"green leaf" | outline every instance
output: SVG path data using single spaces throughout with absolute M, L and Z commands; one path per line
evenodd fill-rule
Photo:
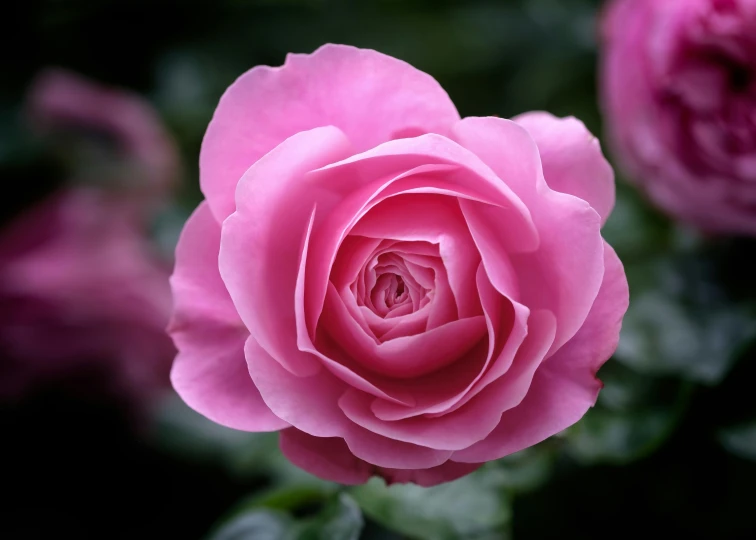
M 300 508 L 321 504 L 335 493 L 338 488 L 336 484 L 330 484 L 326 487 L 296 484 L 272 489 L 254 495 L 244 500 L 237 508 L 241 510 L 248 510 L 263 507 L 277 510 L 293 512 Z
M 309 523 L 304 531 L 300 535 L 300 540 L 357 540 L 364 526 L 364 521 L 359 507 L 353 499 L 345 493 L 341 493 L 327 505 L 321 513 Z
M 620 415 L 601 409 L 590 410 L 570 434 L 568 452 L 583 463 L 608 462 L 622 464 L 644 456 L 663 442 L 674 424 L 674 416 L 662 410 L 644 411 L 631 415 Z
M 270 510 L 260 509 L 239 516 L 225 524 L 209 537 L 209 540 L 292 540 L 297 538 L 298 527 L 291 518 L 282 513 Z
M 650 377 L 636 372 L 616 362 L 608 362 L 599 374 L 605 386 L 600 394 L 597 405 L 587 413 L 581 421 L 567 431 L 565 439 L 568 453 L 582 463 L 597 463 L 602 462 L 622 464 L 644 457 L 662 444 L 671 434 L 684 412 L 692 389 L 692 384 L 678 379 Z
M 690 251 L 652 260 L 648 263 L 626 266 L 631 294 L 630 306 L 624 319 L 620 342 L 616 354 L 618 360 L 640 372 L 650 374 L 677 374 L 691 380 L 714 385 L 723 379 L 744 347 L 756 337 L 756 317 L 751 306 L 728 293 L 717 278 L 717 260 L 698 251 Z
M 731 453 L 743 458 L 752 460 L 756 460 L 756 421 L 752 421 L 744 424 L 740 424 L 726 429 L 720 432 L 719 439 L 722 445 Z
M 274 490 L 265 494 L 248 499 L 231 512 L 230 517 L 215 533 L 210 536 L 210 540 L 274 539 L 293 540 L 357 540 L 364 526 L 364 521 L 358 505 L 345 493 L 330 494 L 306 488 L 292 488 L 283 490 Z M 316 513 L 297 518 L 293 515 L 305 513 L 314 507 L 318 509 Z
M 485 466 L 474 473 L 455 481 L 430 488 L 425 488 L 410 484 L 396 484 L 388 487 L 383 480 L 375 478 L 364 485 L 352 488 L 350 492 L 365 513 L 370 517 L 387 528 L 413 538 L 425 540 L 442 540 L 464 538 L 481 538 L 496 533 L 498 538 L 502 537 L 511 518 L 511 511 L 506 493 L 502 486 L 503 482 L 502 472 L 491 466 Z
M 535 490 L 548 481 L 556 458 L 555 445 L 547 441 L 540 444 L 510 455 L 493 462 L 490 466 L 496 469 L 500 476 L 500 485 L 513 495 Z

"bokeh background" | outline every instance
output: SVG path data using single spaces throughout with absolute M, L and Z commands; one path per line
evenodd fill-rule
M 86 352 L 98 362 L 74 362 L 0 394 L 0 483 L 5 500 L 0 506 L 0 538 L 274 538 L 373 539 L 621 538 L 670 533 L 690 538 L 756 538 L 756 240 L 708 237 L 675 224 L 652 208 L 617 172 L 618 204 L 603 233 L 624 261 L 631 287 L 631 303 L 616 356 L 599 372 L 606 385 L 597 404 L 580 423 L 536 447 L 488 465 L 464 479 L 427 490 L 413 486 L 386 487 L 380 480 L 349 490 L 317 480 L 288 464 L 278 451 L 275 435 L 246 434 L 216 426 L 185 407 L 172 393 L 166 380 L 171 348 L 159 359 L 139 348 L 143 338 L 111 338 L 130 363 L 156 362 L 149 396 L 120 388 L 124 371 L 115 370 L 107 348 Z M 173 248 L 184 220 L 199 200 L 197 157 L 203 134 L 221 93 L 239 74 L 257 64 L 281 65 L 287 52 L 311 52 L 326 41 L 372 48 L 405 60 L 439 80 L 463 115 L 509 117 L 532 109 L 579 117 L 599 137 L 603 132 L 597 91 L 598 23 L 602 3 L 597 0 L 245 0 L 185 1 L 149 0 L 27 0 L 6 6 L 2 36 L 3 64 L 0 88 L 0 239 L 35 229 L 43 218 L 29 213 L 77 189 L 105 199 L 90 208 L 131 201 L 137 209 L 156 199 L 127 184 L 142 185 L 151 172 L 129 166 L 123 141 L 102 125 L 79 123 L 52 130 L 40 118 L 29 93 L 46 69 L 59 66 L 99 84 L 120 88 L 150 104 L 181 157 L 148 216 L 124 218 L 167 279 Z M 29 360 L 18 353 L 17 335 L 34 325 L 34 341 L 60 349 L 53 332 L 78 341 L 111 335 L 95 324 L 74 335 L 67 325 L 39 328 L 38 317 L 20 320 L 17 293 L 0 282 L 0 379 L 12 380 Z M 115 212 L 80 209 L 101 233 L 93 244 L 98 254 L 117 241 L 108 236 Z M 17 252 L 7 247 L 0 241 L 0 273 Z M 72 302 L 102 304 L 96 292 L 84 290 Z M 108 267 L 108 258 L 88 260 L 89 271 Z M 117 271 L 109 287 L 120 288 Z

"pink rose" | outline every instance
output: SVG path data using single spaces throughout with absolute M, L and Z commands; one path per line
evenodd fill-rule
M 675 216 L 708 231 L 756 234 L 756 0 L 616 0 L 608 6 L 604 21 L 603 96 L 609 131 L 618 154 L 632 177 L 658 205 Z
M 281 449 L 295 464 L 323 478 L 349 484 L 362 483 L 375 473 L 391 481 L 432 485 L 465 475 L 484 463 L 532 445 L 572 425 L 594 404 L 601 385 L 594 375 L 615 349 L 629 294 L 622 265 L 599 232 L 614 203 L 613 174 L 596 141 L 579 121 L 532 112 L 513 121 L 493 117 L 460 119 L 450 99 L 434 79 L 403 62 L 373 51 L 328 44 L 311 55 L 289 55 L 283 68 L 256 67 L 239 78 L 225 93 L 207 130 L 200 157 L 201 185 L 206 198 L 187 223 L 179 242 L 172 284 L 176 306 L 170 331 L 179 350 L 172 372 L 173 385 L 188 404 L 219 424 L 250 431 L 281 431 Z
M 37 384 L 56 382 L 83 371 L 102 374 L 100 392 L 105 386 L 113 394 L 141 405 L 167 387 L 170 363 L 175 351 L 165 332 L 171 305 L 167 268 L 151 253 L 141 232 L 134 228 L 129 211 L 118 201 L 93 191 L 77 190 L 59 194 L 33 208 L 6 227 L 0 235 L 0 347 L 4 355 L 0 369 L 0 397 L 16 399 Z

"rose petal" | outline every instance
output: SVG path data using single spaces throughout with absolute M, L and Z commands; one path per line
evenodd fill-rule
M 519 280 L 511 261 L 504 238 L 500 234 L 502 224 L 507 222 L 506 211 L 491 205 L 487 205 L 472 201 L 459 200 L 459 205 L 481 258 L 487 277 L 495 288 L 500 294 L 516 300 L 520 300 L 520 289 Z
M 509 210 L 508 222 L 510 227 L 500 232 L 511 252 L 532 251 L 538 244 L 538 234 L 532 223 L 529 210 L 507 183 L 503 182 L 478 156 L 448 138 L 432 134 L 414 138 L 387 142 L 370 150 L 324 167 L 319 171 L 326 175 L 339 169 L 346 178 L 360 177 L 369 172 L 372 177 L 386 177 L 416 168 L 426 168 L 432 165 L 451 165 L 440 176 L 429 173 L 415 176 L 415 183 L 405 182 L 401 189 L 392 191 L 390 195 L 417 190 L 428 192 L 435 188 L 440 192 L 466 199 L 489 203 Z M 461 124 L 457 122 L 455 129 Z
M 518 350 L 528 332 L 527 322 L 530 312 L 527 308 L 500 295 L 493 287 L 481 264 L 476 275 L 477 293 L 481 300 L 488 330 L 488 350 L 485 361 L 475 377 L 456 380 L 467 380 L 464 386 L 455 385 L 447 388 L 453 393 L 445 393 L 434 383 L 431 393 L 421 387 L 415 396 L 417 403 L 411 407 L 400 405 L 376 398 L 370 406 L 377 418 L 388 421 L 408 418 L 420 415 L 438 416 L 458 408 L 507 371 L 511 365 Z
M 373 433 L 396 440 L 443 450 L 462 450 L 484 439 L 497 427 L 503 412 L 519 404 L 527 393 L 534 373 L 545 356 L 553 340 L 556 324 L 553 315 L 546 311 L 533 311 L 529 320 L 529 336 L 521 347 L 510 371 L 468 402 L 465 406 L 444 415 L 431 418 L 426 416 L 386 422 L 376 417 L 371 410 L 372 397 L 350 389 L 346 391 L 339 400 L 339 406 L 349 419 Z
M 320 313 L 325 296 L 326 277 L 334 263 L 338 246 L 352 227 L 377 205 L 394 196 L 402 194 L 421 193 L 453 196 L 496 205 L 506 211 L 508 227 L 499 231 L 499 235 L 507 247 L 515 251 L 535 249 L 539 241 L 527 209 L 510 189 L 473 155 L 447 138 L 436 135 L 426 135 L 417 138 L 385 143 L 369 151 L 332 164 L 310 174 L 308 179 L 314 185 L 320 185 L 323 191 L 340 194 L 341 202 L 322 213 L 327 217 L 322 226 L 317 225 L 313 239 L 315 252 L 324 255 L 314 261 L 308 261 L 309 280 L 305 288 L 307 297 L 305 309 L 307 328 L 312 334 L 316 316 Z M 479 314 L 479 306 L 474 297 L 457 291 L 456 298 L 460 315 L 464 317 Z M 455 265 L 466 265 L 467 257 L 451 257 L 447 263 L 451 283 L 457 283 Z M 375 283 L 368 283 L 366 287 L 369 291 Z M 460 283 L 472 283 L 463 278 Z
M 200 156 L 200 181 L 202 189 L 219 223 L 234 211 L 234 192 L 236 184 L 248 168 L 263 156 L 292 135 L 318 127 L 332 125 L 345 132 L 358 151 L 366 150 L 408 131 L 446 133 L 459 116 L 447 94 L 432 77 L 399 60 L 373 51 L 338 45 L 325 45 L 310 55 L 289 54 L 283 67 L 258 66 L 241 76 L 223 95 L 205 135 Z
M 295 291 L 301 255 L 301 248 L 315 204 L 328 196 L 316 192 L 318 187 L 302 180 L 306 172 L 349 152 L 349 143 L 340 131 L 332 126 L 296 134 L 261 159 L 246 172 L 238 185 L 236 201 L 237 209 L 223 224 L 219 262 L 220 272 L 242 320 L 260 345 L 289 370 L 303 375 L 316 373 L 320 364 L 313 356 L 297 349 L 297 325 L 295 313 L 291 307 L 295 301 Z
M 480 374 L 473 380 L 465 391 L 449 400 L 440 403 L 428 411 L 432 417 L 456 411 L 490 385 L 501 378 L 506 377 L 505 385 L 510 385 L 511 379 L 529 381 L 533 371 L 527 371 L 529 365 L 534 371 L 542 359 L 537 345 L 532 340 L 543 340 L 550 345 L 553 340 L 551 332 L 553 316 L 548 312 L 538 311 L 532 312 L 528 308 L 508 297 L 501 298 L 496 302 L 495 292 L 487 273 L 479 270 L 477 278 L 479 293 L 483 302 L 487 304 L 489 334 L 495 336 L 497 347 L 489 352 L 489 359 Z M 521 395 L 506 405 L 496 406 L 508 408 L 522 399 Z M 498 385 L 499 391 L 506 391 L 511 398 L 513 392 Z M 511 310 L 511 315 L 507 312 L 501 313 L 504 308 L 501 303 Z M 519 363 L 513 368 L 516 358 Z
M 402 469 L 378 467 L 358 458 L 351 452 L 343 439 L 337 438 L 322 438 L 314 437 L 295 429 L 288 429 L 281 432 L 280 441 L 281 450 L 290 461 L 299 467 L 323 479 L 348 485 L 355 485 L 364 483 L 373 475 L 383 476 L 389 484 L 411 482 L 427 487 L 459 478 L 479 468 L 481 464 L 470 464 L 447 461 L 440 465 L 424 469 Z
M 350 314 L 368 335 L 372 335 L 379 341 L 416 334 L 458 318 L 457 310 L 439 254 L 437 245 L 424 242 L 399 242 L 368 238 L 350 234 L 344 240 L 335 260 L 331 274 L 331 280 Z M 387 318 L 380 317 L 374 311 L 360 304 L 360 288 L 354 290 L 354 282 L 358 281 L 359 268 L 364 265 L 363 261 L 375 258 L 384 253 L 390 253 L 399 258 L 410 277 L 408 284 L 415 283 L 426 290 L 435 289 L 431 296 L 434 302 L 433 309 L 421 309 L 432 300 L 426 296 L 417 311 L 403 316 L 396 321 L 396 310 Z M 437 280 L 435 274 L 442 274 Z
M 169 330 L 179 351 L 171 372 L 172 383 L 177 392 L 188 405 L 217 423 L 237 429 L 253 431 L 270 431 L 286 428 L 288 424 L 273 414 L 265 404 L 247 371 L 243 349 L 248 333 L 239 318 L 218 272 L 217 259 L 220 243 L 220 227 L 214 219 L 206 203 L 201 203 L 187 222 L 176 249 L 176 266 L 171 282 L 175 301 L 174 314 Z
M 438 466 L 447 461 L 453 452 L 449 450 L 441 450 L 391 439 L 375 433 L 356 424 L 350 423 L 350 428 L 346 433 L 344 439 L 351 452 L 357 457 L 377 466 L 404 469 L 424 469 Z M 349 391 L 358 393 L 355 389 Z
M 613 354 L 618 341 L 622 318 L 627 308 L 629 295 L 626 278 L 621 263 L 612 249 L 607 245 L 604 252 L 606 272 L 599 294 L 584 325 L 577 334 L 538 369 L 528 392 L 522 403 L 504 414 L 498 426 L 486 439 L 454 454 L 453 460 L 465 462 L 481 462 L 497 459 L 538 443 L 577 422 L 595 402 L 601 386 L 595 375 L 600 366 Z
M 367 482 L 375 471 L 375 467 L 358 458 L 351 453 L 343 439 L 330 437 L 315 437 L 291 427 L 291 429 L 282 430 L 279 441 L 281 451 L 292 463 L 310 473 L 323 479 L 348 485 L 357 485 Z
M 265 403 L 275 415 L 297 428 L 317 437 L 342 437 L 348 427 L 349 421 L 338 407 L 338 400 L 348 386 L 321 366 L 315 375 L 307 376 L 294 375 L 275 360 L 257 343 L 253 337 L 249 337 L 245 344 L 245 355 L 249 372 Z
M 537 250 L 529 253 L 506 250 L 510 255 L 511 264 L 517 275 L 520 288 L 520 302 L 532 309 L 545 309 L 553 312 L 557 318 L 557 334 L 551 353 L 567 342 L 581 327 L 596 297 L 603 277 L 603 243 L 600 233 L 600 219 L 597 213 L 583 200 L 551 190 L 544 180 L 537 146 L 526 130 L 514 122 L 494 117 L 472 118 L 461 120 L 454 128 L 456 139 L 480 158 L 525 202 L 540 234 L 540 244 Z M 502 213 L 500 222 L 509 223 L 508 218 Z M 471 220 L 472 211 L 465 215 Z M 487 267 L 487 271 L 491 277 L 491 268 Z
M 408 389 L 398 385 L 387 385 L 384 378 L 368 371 L 348 357 L 343 352 L 327 334 L 321 333 L 314 345 L 308 346 L 306 350 L 319 357 L 326 368 L 334 375 L 352 387 L 389 401 L 407 406 L 413 405 L 415 401 Z
M 476 300 L 474 277 L 479 261 L 478 252 L 469 234 L 455 197 L 442 196 L 433 194 L 416 193 L 399 195 L 385 200 L 374 207 L 357 222 L 352 229 L 352 233 L 371 238 L 387 238 L 412 242 L 417 240 L 439 245 L 439 252 L 448 276 L 448 284 L 454 297 L 461 318 L 480 314 L 479 306 Z M 436 278 L 440 277 L 438 272 Z
M 376 472 L 385 479 L 388 485 L 396 483 L 413 483 L 423 487 L 429 487 L 455 480 L 473 472 L 479 468 L 483 464 L 467 463 L 460 463 L 449 460 L 441 465 L 426 469 L 397 469 L 381 468 Z
M 306 278 L 306 261 L 308 260 L 309 246 L 315 214 L 313 209 L 305 238 L 295 286 L 295 306 L 297 341 L 297 345 L 300 351 L 311 354 L 320 359 L 325 366 L 340 379 L 354 387 L 361 389 L 372 394 L 394 402 L 408 404 L 414 403 L 412 397 L 405 392 L 400 391 L 392 395 L 386 394 L 348 366 L 334 360 L 322 352 L 323 348 L 314 345 L 305 327 L 304 321 L 305 317 L 304 312 L 303 289 Z M 322 339 L 319 345 L 324 344 Z M 356 324 L 356 320 L 351 321 Z M 332 284 L 328 285 L 333 288 Z
M 401 337 L 378 344 L 369 336 L 368 337 L 350 315 L 343 302 L 334 287 L 330 284 L 321 321 L 322 326 L 332 337 L 353 359 L 372 371 L 393 377 L 406 378 L 416 377 L 443 367 L 457 359 L 476 344 L 485 334 L 486 329 L 484 316 L 479 316 L 457 320 L 424 333 L 413 336 Z
M 370 432 L 354 424 L 346 418 L 337 405 L 339 396 L 349 387 L 327 370 L 323 369 L 316 375 L 299 377 L 287 371 L 271 358 L 253 339 L 249 338 L 246 343 L 245 350 L 250 373 L 267 405 L 280 417 L 285 419 L 294 427 L 316 437 L 341 437 L 346 439 L 351 450 L 355 455 L 377 465 L 404 468 L 437 466 L 447 460 L 451 452 L 433 449 L 385 438 Z
M 598 139 L 590 133 L 582 122 L 573 117 L 559 118 L 544 112 L 533 112 L 514 117 L 514 121 L 525 128 L 537 144 L 543 167 L 543 173 L 547 183 L 551 189 L 578 197 L 589 203 L 605 223 L 613 208 L 615 200 L 615 187 L 613 170 L 603 155 Z
M 324 302 L 327 282 L 340 251 L 340 247 L 346 240 L 356 222 L 373 207 L 385 199 L 387 195 L 396 192 L 397 187 L 391 188 L 398 183 L 403 186 L 407 182 L 400 182 L 422 173 L 448 171 L 450 167 L 446 165 L 423 165 L 384 177 L 368 173 L 355 175 L 352 171 L 329 170 L 314 176 L 317 182 L 331 190 L 340 189 L 343 193 L 340 201 L 333 208 L 329 208 L 324 221 L 313 238 L 313 250 L 325 255 L 308 261 L 307 297 L 305 309 L 307 329 L 312 332 Z M 376 251 L 376 256 L 389 251 L 388 246 L 382 244 L 382 249 Z M 371 281 L 366 287 L 369 292 L 375 284 Z M 360 289 L 360 296 L 365 297 L 367 291 Z

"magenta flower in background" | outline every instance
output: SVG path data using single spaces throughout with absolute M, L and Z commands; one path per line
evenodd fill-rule
M 756 0 L 616 0 L 609 3 L 603 22 L 602 90 L 608 130 L 619 158 L 633 181 L 637 182 L 659 206 L 674 216 L 709 232 L 756 234 Z
M 108 195 L 91 190 L 71 190 L 56 195 L 24 214 L 4 229 L 0 235 L 0 347 L 4 356 L 0 372 L 0 397 L 16 399 L 38 384 L 52 383 L 78 372 L 95 372 L 103 375 L 102 385 L 114 393 L 142 405 L 167 386 L 170 363 L 175 350 L 164 331 L 171 306 L 167 264 L 158 260 L 150 250 L 142 233 L 134 227 L 130 209 Z
M 247 431 L 281 431 L 281 448 L 293 463 L 323 478 L 349 484 L 366 482 L 371 475 L 428 486 L 466 475 L 483 463 L 526 448 L 572 425 L 594 404 L 601 386 L 595 374 L 615 349 L 629 294 L 622 265 L 599 231 L 614 205 L 614 176 L 594 137 L 575 118 L 559 119 L 545 113 L 530 113 L 510 121 L 493 117 L 461 119 L 450 99 L 434 79 L 403 62 L 373 51 L 328 44 L 311 55 L 290 54 L 282 68 L 256 67 L 239 78 L 222 97 L 205 136 L 200 158 L 200 183 L 206 198 L 186 224 L 179 243 L 172 282 L 175 309 L 170 331 L 179 350 L 172 372 L 173 386 L 189 405 L 220 424 Z
M 78 135 L 92 139 L 90 147 L 79 151 L 73 156 L 71 181 L 120 190 L 122 200 L 131 202 L 142 215 L 149 215 L 177 186 L 180 174 L 180 162 L 178 150 L 175 143 L 152 106 L 141 97 L 126 90 L 108 87 L 61 68 L 48 68 L 35 78 L 28 93 L 27 106 L 30 119 L 37 131 L 67 142 Z
M 175 349 L 165 331 L 170 314 L 169 261 L 161 260 L 148 240 L 146 226 L 156 208 L 165 202 L 177 180 L 179 159 L 175 144 L 148 103 L 137 96 L 121 90 L 108 89 L 75 74 L 51 68 L 34 79 L 27 102 L 30 121 L 56 144 L 90 136 L 93 143 L 87 150 L 67 157 L 71 176 L 63 190 L 20 215 L 0 232 L 0 348 L 4 354 L 0 372 L 0 397 L 18 399 L 39 384 L 53 384 L 82 372 L 97 372 L 101 377 L 100 384 L 108 390 L 142 406 L 168 386 L 168 374 Z

